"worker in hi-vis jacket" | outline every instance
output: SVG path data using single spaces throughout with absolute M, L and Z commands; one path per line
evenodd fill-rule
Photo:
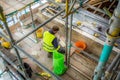
M 49 31 L 45 31 L 43 35 L 43 49 L 48 52 L 48 56 L 49 58 L 52 57 L 52 53 L 55 49 L 56 50 L 61 53 L 65 53 L 65 49 L 58 44 L 59 42 L 56 36 L 54 35 L 59 31 L 59 27 L 57 26 L 53 26 Z

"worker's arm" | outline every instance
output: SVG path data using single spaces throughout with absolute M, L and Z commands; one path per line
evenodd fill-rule
M 57 38 L 55 38 L 52 43 L 56 49 L 57 47 L 58 49 L 58 42 Z

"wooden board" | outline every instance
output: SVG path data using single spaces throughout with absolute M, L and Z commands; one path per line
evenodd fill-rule
M 7 4 L 11 6 L 13 6 L 19 4 L 21 4 L 16 0 L 1 0 L 3 1 Z
M 75 80 L 88 80 L 90 79 L 86 78 L 87 77 L 83 75 L 71 67 L 70 67 L 66 73 L 67 74 L 70 76 L 72 77 L 70 78 L 73 78 Z
M 87 78 L 91 80 L 92 77 L 94 72 L 95 66 L 98 65 L 86 57 L 81 54 L 75 54 L 71 57 L 70 61 L 71 59 L 71 65 L 77 68 L 80 72 L 82 74 L 87 77 Z
M 26 0 L 21 0 L 23 1 L 17 0 L 0 0 L 0 5 L 3 7 L 5 15 L 6 14 L 8 14 L 15 11 L 20 9 L 24 7 L 28 4 L 34 1 L 35 0 L 28 0 L 30 1 Z
M 22 4 L 18 3 L 20 4 L 14 5 L 14 7 L 17 11 L 18 10 L 24 7 L 26 5 Z
M 93 5 L 97 3 L 102 2 L 102 0 L 90 0 L 89 3 L 89 4 Z M 110 1 L 108 0 L 103 0 L 106 1 Z
M 4 54 L 2 55 L 6 57 L 13 62 L 15 62 L 16 65 L 18 65 L 17 57 L 13 54 L 9 52 L 11 51 L 8 49 L 6 49 L 0 46 L 0 51 Z
M 32 18 L 30 17 L 26 18 L 28 19 L 22 20 L 22 21 L 24 25 L 27 25 L 32 23 Z M 37 16 L 33 16 L 33 21 L 37 20 Z
M 26 5 L 34 1 L 36 0 L 28 0 L 30 1 L 26 0 L 22 0 L 22 3 Z
M 15 9 L 11 7 L 3 12 L 5 13 L 3 14 L 8 14 L 14 11 L 15 11 Z
M 0 5 L 4 8 L 2 9 L 6 10 L 11 7 L 4 2 L 0 0 Z
M 71 76 L 67 74 L 66 74 L 61 77 L 65 80 L 73 80 L 75 79 L 71 78 Z

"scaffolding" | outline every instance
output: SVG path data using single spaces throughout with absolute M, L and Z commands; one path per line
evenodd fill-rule
M 44 66 L 33 57 L 26 52 L 18 46 L 17 47 L 17 43 L 18 43 L 23 40 L 23 39 L 27 37 L 41 27 L 49 22 L 55 18 L 63 12 L 64 12 L 64 10 L 60 11 L 61 12 L 57 14 L 51 18 L 47 20 L 43 23 L 39 25 L 35 28 L 34 21 L 33 20 L 33 16 L 32 12 L 31 7 L 30 5 L 36 2 L 36 1 L 33 2 L 25 6 L 23 9 L 29 6 L 30 9 L 30 12 L 32 20 L 32 24 L 34 28 L 34 30 L 33 30 L 29 33 L 27 34 L 19 40 L 17 41 L 14 40 L 9 28 L 6 21 L 6 18 L 3 13 L 3 9 L 0 5 L 0 12 L 1 10 L 0 15 L 0 19 L 5 26 L 4 26 L 7 32 L 7 35 L 1 32 L 0 31 L 0 35 L 6 39 L 6 40 L 11 42 L 12 46 L 13 47 L 15 51 L 17 56 L 16 56 L 18 61 L 19 67 L 22 69 L 18 69 L 16 64 L 13 63 L 8 57 L 9 56 L 2 55 L 7 52 L 2 53 L 4 52 L 0 51 L 1 55 L 1 57 L 5 58 L 3 60 L 7 63 L 11 64 L 10 68 L 9 65 L 5 65 L 8 67 L 6 69 L 8 70 L 4 70 L 2 74 L 1 72 L 1 76 L 4 72 L 9 71 L 11 70 L 7 69 L 8 68 L 12 69 L 11 68 L 11 66 L 15 68 L 16 70 L 23 75 L 25 79 L 26 80 L 31 80 L 28 76 L 23 65 L 23 60 L 22 62 L 21 57 L 18 50 L 20 50 L 21 51 L 33 61 L 40 67 L 45 71 L 49 73 L 57 80 L 63 80 L 61 78 L 56 75 Z M 18 78 L 17 80 L 25 80 L 22 78 L 21 77 L 21 76 L 17 74 L 17 72 L 16 73 Z M 17 13 L 17 11 L 15 11 L 11 13 L 5 16 L 11 15 Z M 9 35 L 9 38 L 5 37 L 8 35 Z
M 21 56 L 19 54 L 19 50 L 22 52 L 29 58 L 33 61 L 40 67 L 44 70 L 49 73 L 57 80 L 62 80 L 61 78 L 56 75 L 44 66 L 33 57 L 30 55 L 16 44 L 20 42 L 31 34 L 33 33 L 40 28 L 55 18 L 65 11 L 65 10 L 63 10 L 58 13 L 51 18 L 40 24 L 36 27 L 35 26 L 33 19 L 33 14 L 31 8 L 31 4 L 32 4 L 37 1 L 33 1 L 35 2 L 32 2 L 24 7 L 23 9 L 27 7 L 29 7 L 30 11 L 31 18 L 32 20 L 32 24 L 34 28 L 32 31 L 25 35 L 20 39 L 16 41 L 14 40 L 9 28 L 6 21 L 6 18 L 3 13 L 3 9 L 4 8 L 0 7 L 1 13 L 0 12 L 1 16 L 1 20 L 5 26 L 6 32 L 7 30 L 7 35 L 9 35 L 9 38 L 6 37 L 6 34 L 4 34 L 1 32 L 0 31 L 0 35 L 6 39 L 6 40 L 11 42 L 12 46 L 14 49 L 16 53 L 18 62 L 19 62 L 20 66 L 22 70 L 22 71 L 17 68 L 17 66 L 15 66 L 15 65 L 11 60 L 7 59 L 7 56 L 3 55 L 2 56 L 3 52 L 0 52 L 2 57 L 4 57 L 4 60 L 8 62 L 10 64 L 23 75 L 26 80 L 31 80 L 28 76 L 23 65 L 23 61 L 21 60 Z M 66 62 L 69 67 L 70 59 L 70 49 L 72 47 L 68 44 L 71 44 L 71 39 L 72 23 L 72 12 L 73 14 L 76 10 L 77 9 L 73 10 L 74 3 L 75 5 L 76 0 L 72 1 L 69 3 L 68 0 L 67 0 L 66 4 L 66 13 L 64 17 L 65 19 L 66 17 L 66 54 L 67 52 L 66 58 Z M 68 32 L 68 16 L 71 15 L 70 22 L 71 23 L 70 25 L 70 29 Z M 7 16 L 10 15 L 17 13 L 19 10 L 17 11 L 15 11 L 7 15 Z M 69 10 L 69 5 L 71 5 L 70 8 Z M 70 35 L 67 34 L 69 33 Z M 68 38 L 69 36 L 69 40 Z M 19 17 L 18 18 L 19 20 Z
M 73 1 L 71 0 L 69 3 L 69 0 L 66 0 L 66 9 L 61 11 L 55 15 L 44 22 L 40 24 L 36 27 L 35 26 L 33 18 L 33 14 L 31 9 L 31 5 L 32 3 L 24 7 L 24 8 L 29 7 L 32 21 L 32 26 L 33 24 L 34 29 L 25 35 L 20 39 L 16 41 L 14 40 L 9 28 L 6 21 L 6 18 L 3 13 L 3 9 L 4 8 L 0 7 L 0 19 L 5 26 L 6 32 L 7 30 L 7 35 L 1 32 L 0 31 L 0 35 L 6 39 L 6 40 L 11 42 L 12 46 L 16 52 L 16 55 L 18 56 L 16 56 L 21 69 L 23 70 L 18 69 L 16 65 L 17 64 L 14 64 L 11 60 L 6 57 L 8 56 L 2 55 L 7 52 L 0 51 L 0 56 L 2 56 L 4 61 L 12 65 L 12 67 L 13 67 L 23 75 L 26 80 L 31 80 L 28 76 L 23 65 L 23 61 L 21 59 L 21 55 L 20 57 L 19 51 L 23 52 L 23 54 L 24 54 L 30 59 L 34 62 L 45 71 L 49 73 L 53 76 L 55 80 L 63 80 L 58 76 L 56 75 L 51 71 L 44 66 L 33 57 L 30 55 L 20 47 L 17 44 L 33 33 L 40 28 L 51 21 L 52 20 L 54 19 L 62 13 L 65 12 L 65 15 L 62 17 L 67 19 L 66 20 L 65 26 L 66 30 L 65 29 L 66 33 L 66 63 L 69 68 L 70 61 L 70 57 L 71 41 L 72 27 L 73 13 L 82 6 L 83 2 L 80 2 L 80 7 L 76 8 L 78 9 L 73 9 L 73 7 L 75 3 L 78 0 L 73 0 Z M 20 80 L 24 80 L 25 79 L 21 78 L 21 76 L 14 71 L 12 69 L 12 73 L 13 71 L 15 75 L 16 74 Z M 6 64 L 6 65 L 9 69 L 6 69 L 4 70 L 2 74 L 6 71 L 11 71 L 9 70 L 10 68 L 11 70 L 11 66 L 10 66 Z M 70 18 L 70 27 L 68 26 L 69 22 L 68 19 Z M 13 13 L 11 14 L 17 13 L 16 11 Z M 9 35 L 9 38 L 5 36 Z M 67 17 L 69 16 L 70 14 L 70 17 Z M 83 0 L 79 0 L 81 1 Z M 96 61 L 98 61 L 97 59 Z
M 70 62 L 70 57 L 71 41 L 72 27 L 73 13 L 77 11 L 82 5 L 82 4 L 89 0 L 87 0 L 84 2 L 81 1 L 83 0 L 80 0 L 80 6 L 78 8 L 74 9 L 73 8 L 75 3 L 79 1 L 75 0 L 72 1 L 72 0 L 69 2 L 69 0 L 66 0 L 66 9 L 61 11 L 55 15 L 44 22 L 40 24 L 36 27 L 34 26 L 33 15 L 31 8 L 31 4 L 35 3 L 33 2 L 31 3 L 22 8 L 23 9 L 27 7 L 29 7 L 32 21 L 32 26 L 33 24 L 34 29 L 25 35 L 20 39 L 16 41 L 14 40 L 9 28 L 6 21 L 6 17 L 4 16 L 2 7 L 0 7 L 0 9 L 2 12 L 0 13 L 1 15 L 1 21 L 2 19 L 4 26 L 5 24 L 5 28 L 7 32 L 7 35 L 9 35 L 9 38 L 5 37 L 7 36 L 1 32 L 0 31 L 0 35 L 6 39 L 6 40 L 11 42 L 12 46 L 16 52 L 17 58 L 18 61 L 22 70 L 22 71 L 18 69 L 12 61 L 8 59 L 7 58 L 5 55 L 3 55 L 2 56 L 3 52 L 1 52 L 1 56 L 5 58 L 3 59 L 8 62 L 10 64 L 17 70 L 23 75 L 26 80 L 31 80 L 28 76 L 23 65 L 23 60 L 22 62 L 21 57 L 19 53 L 19 50 L 30 59 L 34 62 L 45 71 L 49 73 L 57 80 L 63 80 L 58 76 L 56 75 L 44 66 L 33 57 L 30 55 L 20 47 L 17 44 L 30 35 L 43 26 L 58 16 L 62 13 L 65 12 L 65 16 L 64 14 L 63 18 L 66 18 L 65 25 L 66 31 L 65 29 L 66 33 L 66 64 L 69 68 L 70 64 L 69 66 Z M 17 13 L 20 10 L 16 11 L 15 11 L 7 15 L 7 16 L 13 14 Z M 68 21 L 69 17 L 68 17 L 70 14 L 70 28 L 69 28 L 68 24 L 69 25 Z

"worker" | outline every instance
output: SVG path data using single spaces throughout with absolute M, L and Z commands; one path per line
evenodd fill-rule
M 59 52 L 64 54 L 65 53 L 65 49 L 58 44 L 59 42 L 59 41 L 55 35 L 59 30 L 59 27 L 57 26 L 53 26 L 49 31 L 45 31 L 43 35 L 43 49 L 48 52 L 48 56 L 49 58 L 52 57 L 52 53 L 55 49 L 56 50 Z

